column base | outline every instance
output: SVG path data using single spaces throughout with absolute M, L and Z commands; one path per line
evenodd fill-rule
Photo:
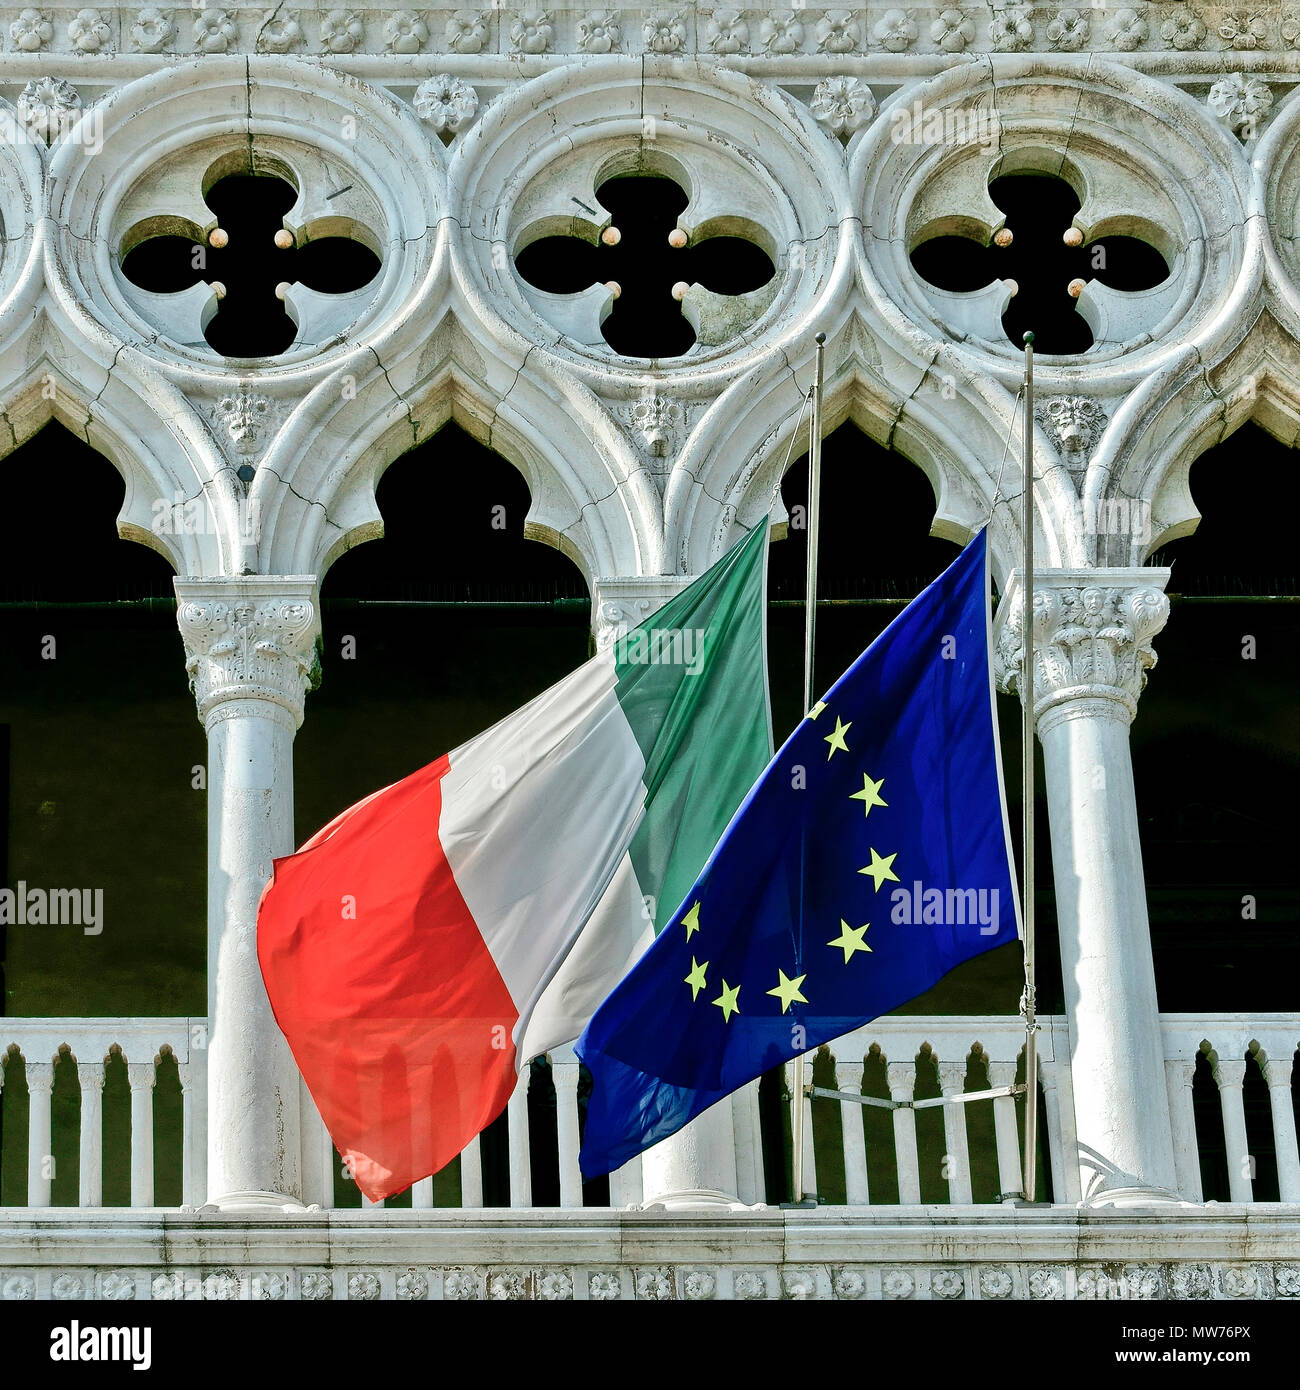
M 197 1209 L 201 1213 L 261 1212 L 278 1211 L 289 1213 L 301 1213 L 312 1209 L 294 1197 L 265 1190 L 251 1190 L 230 1193 L 213 1198 Z
M 658 1195 L 632 1208 L 641 1211 L 689 1211 L 708 1210 L 745 1211 L 763 1209 L 766 1204 L 759 1203 L 752 1206 L 744 1203 L 736 1196 L 712 1189 L 692 1189 Z
M 1080 1205 L 1085 1208 L 1106 1206 L 1127 1207 L 1162 1205 L 1186 1205 L 1185 1200 L 1176 1192 L 1169 1188 L 1136 1185 L 1110 1188 L 1100 1191 L 1084 1200 Z

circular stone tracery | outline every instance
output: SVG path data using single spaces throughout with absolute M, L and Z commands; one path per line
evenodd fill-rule
M 795 331 L 830 275 L 835 239 L 825 234 L 842 219 L 846 190 L 837 153 L 805 109 L 785 95 L 730 71 L 664 64 L 663 76 L 637 59 L 611 57 L 539 77 L 498 100 L 460 142 L 451 166 L 453 199 L 463 207 L 467 236 L 456 245 L 470 254 L 483 313 L 502 317 L 518 332 L 607 374 L 625 361 L 630 371 L 644 371 L 645 358 L 617 355 L 600 331 L 616 302 L 603 277 L 582 291 L 560 294 L 533 287 L 516 267 L 516 257 L 543 238 L 569 235 L 599 247 L 601 234 L 614 220 L 597 192 L 613 181 L 653 179 L 675 184 L 687 198 L 673 228 L 686 234 L 685 245 L 665 244 L 665 255 L 685 257 L 717 238 L 737 237 L 767 256 L 774 268 L 770 279 L 745 293 L 718 293 L 685 272 L 679 306 L 697 340 L 686 351 L 656 357 L 660 368 L 698 368 L 737 349 Z
M 919 245 L 941 236 L 963 236 L 986 246 L 1006 219 L 988 192 L 995 179 L 1015 175 L 1045 175 L 1068 182 L 1081 204 L 1072 221 L 1087 247 L 1106 237 L 1135 237 L 1162 255 L 1170 274 L 1142 291 L 1110 288 L 1093 276 L 1077 299 L 1094 341 L 1087 354 L 1090 365 L 1123 357 L 1125 369 L 1137 368 L 1137 353 L 1188 337 L 1212 320 L 1244 268 L 1247 218 L 1242 202 L 1241 155 L 1188 96 L 1132 73 L 1094 62 L 1084 79 L 1074 67 L 1035 59 L 1032 70 L 999 76 L 995 87 L 975 68 L 953 69 L 885 109 L 851 157 L 854 206 L 864 211 L 864 254 L 884 313 L 902 314 L 940 338 L 957 338 L 996 361 L 1019 366 L 1020 348 L 1008 341 L 1000 322 L 1012 297 L 1009 282 L 996 278 L 980 290 L 950 293 L 924 281 L 909 260 Z
M 295 190 L 293 205 L 283 215 L 283 226 L 295 236 L 290 258 L 318 240 L 353 239 L 381 261 L 378 273 L 350 293 L 322 293 L 300 282 L 289 284 L 282 303 L 297 327 L 294 342 L 274 363 L 288 365 L 353 345 L 368 332 L 390 324 L 424 279 L 435 249 L 428 233 L 445 204 L 444 148 L 424 132 L 412 111 L 374 89 L 317 66 L 306 82 L 300 62 L 270 55 L 247 59 L 215 57 L 178 65 L 117 89 L 104 101 L 102 150 L 64 143 L 51 160 L 53 251 L 68 272 L 50 280 L 75 319 L 94 318 L 113 335 L 164 361 L 219 367 L 224 360 L 203 337 L 218 307 L 209 269 L 187 290 L 158 294 L 133 285 L 120 264 L 142 242 L 165 235 L 181 236 L 211 255 L 217 220 L 204 198 L 226 177 L 278 178 Z M 266 256 L 285 255 L 268 230 Z M 394 179 L 393 170 L 422 169 L 422 177 Z

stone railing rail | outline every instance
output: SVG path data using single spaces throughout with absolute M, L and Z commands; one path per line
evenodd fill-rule
M 988 1202 L 1020 1191 L 1020 1131 L 1015 1096 L 922 1106 L 918 1102 L 1015 1084 L 1024 1040 L 1019 1019 L 1003 1016 L 883 1018 L 832 1043 L 811 1071 L 818 1089 L 870 1094 L 880 1103 L 870 1108 L 836 1097 L 805 1099 L 807 1186 L 816 1191 L 819 1167 L 828 1186 L 822 1199 L 860 1206 L 895 1197 L 899 1204 Z M 27 1207 L 51 1206 L 56 1086 L 71 1085 L 62 1068 L 72 1066 L 79 1086 L 77 1205 L 102 1206 L 105 1162 L 129 1163 L 131 1207 L 155 1207 L 155 1085 L 164 1066 L 178 1079 L 182 1206 L 197 1207 L 204 1201 L 206 1020 L 186 1018 L 8 1018 L 0 1019 L 0 1096 L 7 1119 L 27 1111 L 25 1146 L 18 1126 L 0 1144 L 0 1176 L 10 1204 L 18 1184 L 12 1175 L 25 1164 Z M 1179 1191 L 1189 1200 L 1202 1201 L 1201 1149 L 1223 1145 L 1232 1202 L 1257 1201 L 1243 1092 L 1248 1068 L 1255 1067 L 1268 1090 L 1279 1198 L 1300 1203 L 1300 1173 L 1292 1073 L 1300 1032 L 1300 1014 L 1204 1015 L 1162 1014 L 1167 1090 L 1178 1162 Z M 1043 1016 L 1040 1042 L 1043 1154 L 1054 1202 L 1073 1204 L 1081 1199 L 1077 1167 L 1064 1161 L 1075 1142 L 1065 1019 Z M 551 1052 L 560 1207 L 584 1206 L 579 1166 L 580 1068 L 571 1047 Z M 750 1205 L 766 1199 L 758 1082 L 731 1097 L 740 1199 Z M 532 1207 L 532 1146 L 545 1140 L 529 1127 L 530 1072 L 526 1072 L 507 1109 L 510 1206 Z M 340 1161 L 304 1087 L 303 1201 L 328 1209 L 335 1205 L 334 1168 Z M 129 1092 L 129 1152 L 105 1153 L 103 1091 L 107 1064 L 124 1065 Z M 1207 1132 L 1203 1107 L 1199 1134 L 1192 1093 L 1200 1056 L 1218 1088 L 1222 1133 Z M 478 1139 L 459 1156 L 461 1207 L 484 1207 L 484 1176 Z M 610 1178 L 610 1205 L 619 1208 L 643 1203 L 640 1161 L 636 1159 Z M 412 1187 L 412 1208 L 434 1207 L 434 1178 Z M 941 1112 L 942 1146 L 934 1120 L 918 1145 L 919 1117 L 928 1110 Z

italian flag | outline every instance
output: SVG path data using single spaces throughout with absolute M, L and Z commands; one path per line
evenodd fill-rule
M 459 748 L 343 812 L 294 854 L 277 860 L 258 912 L 258 954 L 271 1005 L 330 1135 L 368 1199 L 378 1201 L 441 1169 L 504 1110 L 521 1067 L 541 1052 L 577 1037 L 595 1010 L 680 905 L 736 809 L 773 754 L 765 668 L 764 620 L 767 520 L 649 619 L 527 705 Z

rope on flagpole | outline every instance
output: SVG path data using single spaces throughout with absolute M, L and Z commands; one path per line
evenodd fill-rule
M 816 350 L 809 451 L 809 488 L 807 521 L 808 537 L 808 555 L 805 606 L 805 716 L 810 714 L 816 700 L 814 659 L 815 641 L 822 414 L 824 382 L 824 352 L 826 335 L 820 332 L 815 336 Z M 804 1110 L 805 1092 L 803 1051 L 793 1058 L 792 1173 L 792 1199 L 796 1206 L 804 1203 Z

